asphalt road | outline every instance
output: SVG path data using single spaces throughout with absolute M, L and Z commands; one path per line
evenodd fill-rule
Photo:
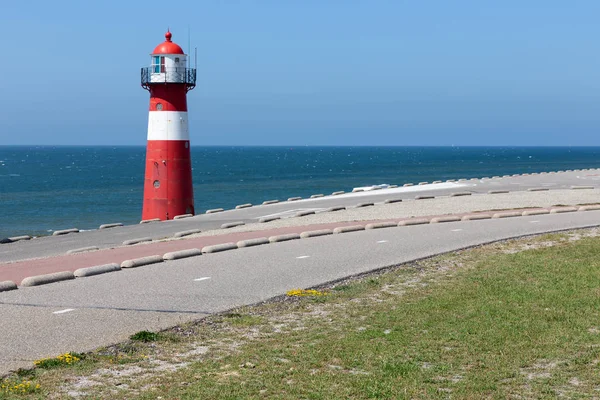
M 290 217 L 299 211 L 310 210 L 320 212 L 334 206 L 353 207 L 362 202 L 382 202 L 388 199 L 413 199 L 418 195 L 447 196 L 455 192 L 487 193 L 492 190 L 524 191 L 534 188 L 563 189 L 584 185 L 599 186 L 600 170 L 578 171 L 484 179 L 477 179 L 459 182 L 449 182 L 347 194 L 295 201 L 285 201 L 276 204 L 264 205 L 212 214 L 204 214 L 185 219 L 120 227 L 103 230 L 88 231 L 56 237 L 52 236 L 6 244 L 0 244 L 0 263 L 42 257 L 59 255 L 71 250 L 91 246 L 102 248 L 110 248 L 122 245 L 123 241 L 144 237 L 149 237 L 156 240 L 169 237 L 178 232 L 193 229 L 209 230 L 220 228 L 222 224 L 237 221 L 248 223 L 255 223 L 262 217 L 269 216 Z M 78 221 L 74 220 L 72 226 L 56 227 L 57 230 L 76 227 Z M 104 221 L 110 223 L 119 221 Z
M 85 351 L 124 340 L 131 334 L 144 329 L 157 330 L 237 306 L 259 302 L 298 287 L 308 287 L 360 273 L 470 246 L 508 238 L 559 230 L 600 225 L 600 211 L 426 225 L 363 231 L 240 249 L 148 266 L 92 277 L 0 293 L 0 310 L 3 322 L 0 326 L 0 374 L 12 369 L 31 366 L 33 360 L 70 351 Z

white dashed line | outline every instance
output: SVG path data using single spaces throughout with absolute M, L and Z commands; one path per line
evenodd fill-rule
M 463 229 L 454 229 L 450 231 L 455 232 L 463 231 Z
M 385 240 L 379 240 L 381 241 L 377 241 L 377 243 L 386 243 L 389 241 Z
M 61 314 L 69 312 L 74 311 L 74 309 L 63 309 L 65 310 L 61 310 L 53 312 L 53 314 Z
M 201 277 L 203 278 L 197 278 L 193 280 L 195 281 L 202 281 L 212 279 L 209 277 Z
M 295 257 L 298 259 L 303 259 L 311 257 L 307 255 L 303 255 L 305 256 L 301 256 Z

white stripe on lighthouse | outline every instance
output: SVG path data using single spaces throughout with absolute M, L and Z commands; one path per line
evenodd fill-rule
M 149 111 L 148 134 L 147 140 L 169 140 L 174 141 L 189 140 L 189 134 L 187 112 L 173 111 Z

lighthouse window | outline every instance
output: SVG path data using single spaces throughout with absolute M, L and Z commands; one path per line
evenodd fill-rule
M 180 60 L 177 56 L 175 59 L 175 63 L 179 63 L 180 61 Z
M 154 56 L 153 59 L 152 67 L 153 73 L 164 73 L 165 71 L 165 57 L 163 56 Z

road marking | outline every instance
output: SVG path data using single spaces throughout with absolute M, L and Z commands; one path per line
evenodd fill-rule
M 201 277 L 203 278 L 197 278 L 193 280 L 195 281 L 202 281 L 212 279 L 209 277 Z
M 463 231 L 463 229 L 454 229 L 450 231 L 455 232 Z
M 538 223 L 541 221 L 536 220 L 534 221 L 530 221 L 530 223 Z
M 303 255 L 305 256 L 301 256 L 295 257 L 298 259 L 303 259 L 311 257 L 307 255 Z
M 381 241 L 377 241 L 377 243 L 386 243 L 389 241 L 385 240 L 379 240 Z
M 74 311 L 74 309 L 63 309 L 65 310 L 61 310 L 53 312 L 53 314 L 61 314 L 69 312 Z

